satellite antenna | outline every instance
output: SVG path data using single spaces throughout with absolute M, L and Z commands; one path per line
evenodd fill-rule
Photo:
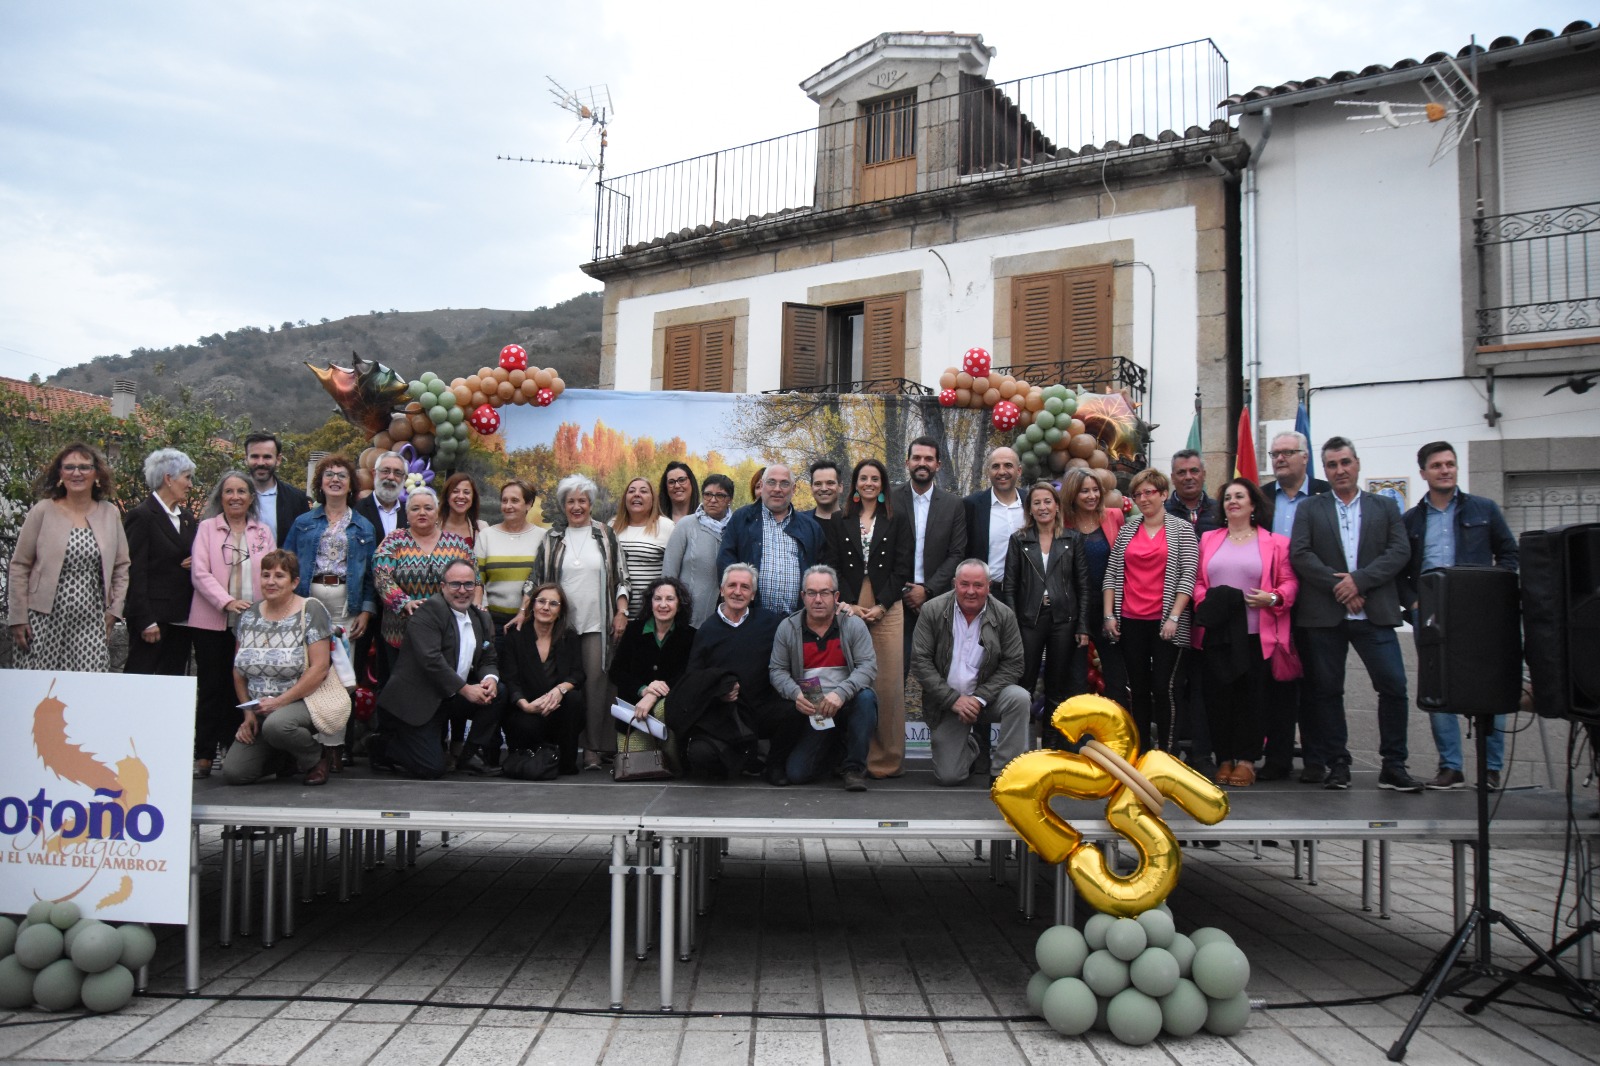
M 1459 145 L 1476 114 L 1480 100 L 1478 89 L 1453 57 L 1446 56 L 1443 64 L 1437 65 L 1419 83 L 1427 99 L 1427 103 L 1397 103 L 1389 101 L 1363 101 L 1335 100 L 1336 105 L 1365 109 L 1364 113 L 1347 117 L 1346 121 L 1367 122 L 1378 120 L 1381 124 L 1362 130 L 1363 134 L 1384 132 L 1388 130 L 1426 124 L 1444 123 L 1440 139 L 1430 160 L 1430 167 Z

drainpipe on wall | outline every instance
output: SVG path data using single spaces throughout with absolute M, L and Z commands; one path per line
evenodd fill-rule
M 1243 183 L 1244 329 L 1245 358 L 1249 377 L 1247 403 L 1250 409 L 1252 437 L 1256 436 L 1259 425 L 1258 410 L 1260 391 L 1259 384 L 1261 363 L 1259 331 L 1258 224 L 1257 220 L 1258 166 L 1272 132 L 1273 112 L 1271 106 L 1262 109 L 1261 137 L 1253 147 L 1244 171 Z

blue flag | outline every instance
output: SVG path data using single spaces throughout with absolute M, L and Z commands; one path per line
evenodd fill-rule
M 1308 476 L 1313 477 L 1317 476 L 1316 462 L 1314 457 L 1316 453 L 1315 449 L 1311 442 L 1309 420 L 1309 415 L 1306 405 L 1302 402 L 1298 407 L 1295 425 L 1296 431 L 1303 435 L 1308 443 Z

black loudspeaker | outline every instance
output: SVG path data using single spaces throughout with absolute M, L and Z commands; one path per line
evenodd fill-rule
M 1525 649 L 1535 711 L 1538 715 L 1600 724 L 1600 523 L 1586 523 L 1524 533 L 1520 540 Z
M 1456 566 L 1429 571 L 1420 576 L 1416 636 L 1418 655 L 1418 705 L 1429 712 L 1473 716 L 1514 712 L 1520 698 L 1522 653 L 1516 572 L 1487 566 Z

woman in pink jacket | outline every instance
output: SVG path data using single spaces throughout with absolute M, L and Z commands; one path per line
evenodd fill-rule
M 188 624 L 193 629 L 197 679 L 194 777 L 209 777 L 218 746 L 228 743 L 241 722 L 233 685 L 234 626 L 240 614 L 258 600 L 261 558 L 278 546 L 269 528 L 259 520 L 257 496 L 249 475 L 231 470 L 218 480 L 197 529 L 192 552 L 191 578 L 194 588 Z
M 1299 585 L 1289 562 L 1289 540 L 1272 532 L 1269 506 L 1256 484 L 1237 476 L 1223 485 L 1220 502 L 1228 525 L 1201 535 L 1194 599 L 1197 624 L 1204 619 L 1210 630 L 1194 626 L 1194 646 L 1204 649 L 1201 670 L 1207 716 L 1219 769 L 1217 781 L 1225 785 L 1248 787 L 1256 781 L 1255 761 L 1261 757 L 1271 659 L 1278 646 L 1291 643 L 1290 613 Z M 1237 600 L 1225 608 L 1216 593 L 1225 586 L 1237 593 Z M 1206 609 L 1208 593 L 1215 601 Z

